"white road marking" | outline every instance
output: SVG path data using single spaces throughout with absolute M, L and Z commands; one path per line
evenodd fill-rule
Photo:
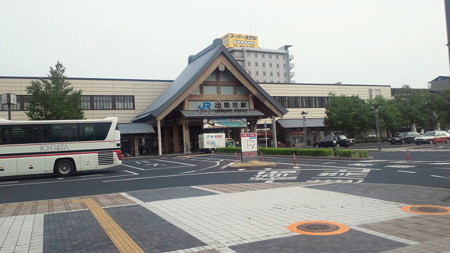
M 390 168 L 413 168 L 417 166 L 415 165 L 387 165 L 383 167 Z
M 187 166 L 198 166 L 194 164 L 189 164 L 185 163 L 172 161 L 166 160 L 162 160 L 156 159 L 156 161 L 171 163 L 184 165 Z
M 237 171 L 220 171 L 218 172 L 208 172 L 204 173 L 188 174 L 177 174 L 167 175 L 155 176 L 141 177 L 133 178 L 121 179 L 107 180 L 101 182 L 106 183 L 107 183 L 123 181 L 144 180 L 147 179 L 166 178 L 175 177 L 194 176 L 201 175 L 220 174 L 224 174 L 237 173 Z M 239 172 L 242 173 L 249 173 L 249 171 L 245 171 L 243 172 Z
M 450 177 L 441 176 L 437 175 L 431 175 L 431 177 L 442 178 L 446 179 L 450 179 Z
M 217 164 L 206 168 L 196 170 L 184 172 L 182 173 L 191 173 L 201 171 L 206 170 L 219 166 L 221 161 L 223 161 L 222 160 L 218 161 L 215 163 Z
M 140 175 L 137 173 L 126 170 L 123 171 L 134 175 Z
M 145 169 L 133 166 L 125 164 L 122 164 L 122 166 L 124 166 L 135 169 L 139 170 L 144 171 Z
M 0 182 L 0 185 L 15 184 L 19 183 L 19 181 L 8 181 L 4 182 Z
M 373 164 L 365 163 L 355 163 L 353 164 L 348 164 L 348 166 L 364 166 L 362 167 L 367 166 L 373 166 Z
M 411 171 L 397 170 L 397 172 L 404 173 L 406 173 L 415 174 L 416 172 Z
M 224 194 L 224 192 L 222 192 L 206 188 L 199 186 L 191 186 L 191 188 L 193 188 L 201 190 L 210 192 L 218 194 Z

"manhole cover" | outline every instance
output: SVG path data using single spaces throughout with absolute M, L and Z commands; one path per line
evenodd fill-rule
M 303 222 L 299 222 L 291 224 L 287 227 L 289 230 L 296 233 L 312 235 L 331 235 L 340 234 L 348 231 L 350 227 L 338 223 L 326 221 L 305 221 Z
M 448 207 L 439 206 L 427 205 L 413 205 L 411 206 L 406 206 L 402 207 L 402 210 L 408 212 L 417 214 L 434 215 L 439 215 L 450 214 L 450 208 Z

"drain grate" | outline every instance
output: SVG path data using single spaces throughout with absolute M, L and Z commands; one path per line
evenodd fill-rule
M 305 221 L 303 222 L 299 222 L 291 224 L 287 227 L 289 230 L 296 233 L 312 235 L 331 235 L 340 234 L 348 231 L 350 227 L 338 223 L 326 221 Z
M 409 206 L 405 206 L 401 208 L 403 211 L 417 214 L 432 215 L 441 215 L 450 214 L 450 208 L 448 207 L 439 206 L 427 205 L 413 205 Z

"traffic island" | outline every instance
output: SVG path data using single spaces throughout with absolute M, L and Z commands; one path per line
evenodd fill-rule
M 272 168 L 276 167 L 276 164 L 271 162 L 266 162 L 254 160 L 253 161 L 245 162 L 238 162 L 234 163 L 227 167 L 227 168 L 234 169 L 244 169 L 249 170 L 247 169 L 258 170 L 264 168 Z

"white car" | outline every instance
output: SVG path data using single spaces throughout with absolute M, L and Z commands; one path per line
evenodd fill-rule
M 445 131 L 429 131 L 424 134 L 424 135 L 414 138 L 414 142 L 418 145 L 423 144 L 429 144 L 446 143 L 450 143 L 450 134 Z

